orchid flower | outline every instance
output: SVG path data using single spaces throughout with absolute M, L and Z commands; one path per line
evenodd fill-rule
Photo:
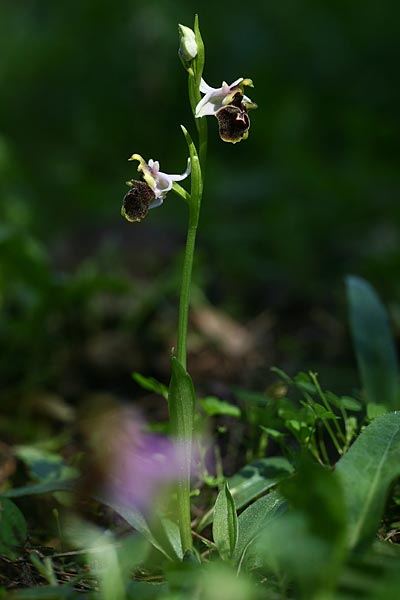
M 126 182 L 131 188 L 124 198 L 121 214 L 129 221 L 134 222 L 139 222 L 146 217 L 148 210 L 159 206 L 162 204 L 167 194 L 172 188 L 174 182 L 182 181 L 189 175 L 191 170 L 190 159 L 188 159 L 186 171 L 182 174 L 168 174 L 161 172 L 159 162 L 151 159 L 147 162 L 139 154 L 133 154 L 129 160 L 136 160 L 139 162 L 138 171 L 142 173 L 143 181 L 133 180 Z
M 195 117 L 200 118 L 204 116 L 213 115 L 216 117 L 219 123 L 219 131 L 221 139 L 228 142 L 235 143 L 247 138 L 250 125 L 250 120 L 248 116 L 248 109 L 253 108 L 257 108 L 257 106 L 249 97 L 244 94 L 244 87 L 254 87 L 251 79 L 239 78 L 229 85 L 224 81 L 220 88 L 212 88 L 201 78 L 200 91 L 204 96 L 196 106 Z

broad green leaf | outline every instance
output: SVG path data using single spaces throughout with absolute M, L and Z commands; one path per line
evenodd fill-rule
M 11 498 L 16 498 L 26 496 L 57 492 L 62 491 L 73 491 L 78 481 L 79 480 L 75 478 L 70 480 L 50 481 L 43 483 L 25 486 L 8 490 L 2 494 L 4 497 Z
M 236 417 L 240 418 L 241 414 L 240 408 L 225 401 L 220 400 L 219 398 L 213 396 L 210 396 L 200 399 L 200 403 L 201 407 L 207 415 L 211 416 L 218 415 L 224 415 Z
M 367 427 L 361 433 L 347 452 L 336 464 L 336 471 L 342 484 L 347 508 L 349 531 L 349 543 L 352 547 L 362 542 L 368 541 L 374 536 L 384 509 L 385 502 L 389 488 L 394 479 L 400 475 L 400 412 L 394 412 L 378 417 Z
M 293 468 L 289 461 L 283 457 L 273 457 L 260 459 L 244 467 L 236 474 L 228 479 L 229 486 L 238 510 L 255 498 L 275 485 L 293 472 Z
M 255 545 L 254 551 L 258 553 L 258 558 L 269 572 L 288 579 L 288 583 L 293 581 L 301 592 L 301 598 L 317 598 L 317 592 L 327 591 L 334 586 L 345 554 L 346 515 L 343 495 L 339 479 L 332 470 L 322 467 L 308 459 L 299 460 L 298 470 L 294 476 L 287 479 L 281 484 L 279 489 L 287 500 L 289 510 L 278 519 L 273 520 L 261 534 Z
M 168 399 L 168 388 L 163 384 L 154 378 L 152 377 L 146 377 L 141 374 L 135 371 L 132 375 L 133 379 L 145 390 L 153 392 L 162 396 L 166 399 Z
M 253 553 L 253 545 L 258 537 L 268 526 L 272 521 L 282 514 L 286 507 L 286 503 L 284 499 L 276 493 L 272 492 L 258 499 L 245 510 L 241 514 L 238 519 L 238 539 L 233 559 L 238 565 L 239 569 L 245 565 L 249 568 L 254 567 L 260 564 L 257 551 Z
M 365 281 L 359 277 L 351 276 L 346 279 L 349 308 L 350 326 L 362 384 L 365 391 L 366 401 L 378 404 L 383 404 L 393 411 L 399 406 L 399 371 L 394 343 L 389 325 L 387 312 L 373 288 Z
M 0 554 L 3 554 L 12 560 L 21 554 L 21 548 L 25 543 L 27 535 L 27 529 L 25 520 L 23 514 L 15 504 L 10 500 L 0 496 Z
M 293 468 L 289 461 L 283 457 L 271 457 L 257 460 L 245 466 L 234 475 L 227 479 L 230 490 L 235 502 L 236 509 L 238 510 L 274 486 L 293 472 Z M 211 523 L 213 518 L 212 511 L 208 511 L 199 524 L 199 531 Z
M 380 416 L 389 412 L 389 411 L 385 405 L 369 402 L 367 405 L 367 416 L 370 421 L 371 421 Z
M 232 556 L 236 547 L 238 536 L 238 521 L 235 504 L 227 482 L 224 486 L 220 491 L 215 502 L 213 525 L 213 538 L 220 556 L 224 560 L 229 560 Z
M 162 523 L 157 532 L 153 531 L 149 526 L 143 515 L 138 511 L 131 507 L 126 507 L 100 495 L 96 495 L 95 499 L 111 508 L 123 518 L 137 531 L 141 533 L 150 543 L 168 558 L 174 560 L 178 558 L 182 559 L 182 553 L 180 545 L 178 542 L 179 535 L 177 525 L 170 521 L 161 519 Z M 22 487 L 9 490 L 3 494 L 3 497 L 12 498 L 64 491 L 68 491 L 73 492 L 76 486 L 78 480 L 72 478 L 71 480 L 51 481 L 45 483 Z
M 58 454 L 50 452 L 34 446 L 21 445 L 15 447 L 15 453 L 18 458 L 26 464 L 29 470 L 31 477 L 36 480 L 42 482 L 46 482 L 54 480 L 59 481 L 73 478 L 78 476 L 78 470 L 66 464 L 63 458 Z
M 208 561 L 203 564 L 197 575 L 194 573 L 194 581 L 197 587 L 192 586 L 193 592 L 184 596 L 170 598 L 167 600 L 270 600 L 273 598 L 266 589 L 259 585 L 257 581 L 245 576 L 238 576 L 233 566 L 226 562 L 216 561 Z
M 298 461 L 297 472 L 291 477 L 286 479 L 280 484 L 279 489 L 288 501 L 290 507 L 302 513 L 306 516 L 310 531 L 322 538 L 333 541 L 337 538 L 343 538 L 346 525 L 345 506 L 340 481 L 331 468 L 323 467 L 307 458 L 303 458 Z
M 132 507 L 125 506 L 113 501 L 106 497 L 96 496 L 96 499 L 113 509 L 117 513 L 156 548 L 170 560 L 182 559 L 182 551 L 180 543 L 178 528 L 176 524 L 166 519 L 161 518 L 152 520 L 151 526 L 146 520 L 142 513 Z

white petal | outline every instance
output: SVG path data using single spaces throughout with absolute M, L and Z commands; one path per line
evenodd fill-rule
M 202 77 L 201 79 L 199 91 L 205 94 L 216 91 L 219 89 L 217 88 L 213 88 L 206 83 Z
M 180 181 L 185 179 L 186 178 L 187 178 L 191 171 L 191 163 L 190 158 L 188 158 L 187 165 L 186 169 L 184 173 L 180 175 L 171 175 L 167 176 L 174 182 L 175 181 Z
M 244 78 L 242 77 L 240 77 L 231 84 L 230 84 L 229 88 L 233 88 L 235 87 L 242 82 Z
M 205 95 L 199 102 L 196 107 L 195 117 L 198 118 L 209 115 L 214 115 L 220 107 L 221 109 L 223 99 L 226 95 L 221 90 L 220 88 Z

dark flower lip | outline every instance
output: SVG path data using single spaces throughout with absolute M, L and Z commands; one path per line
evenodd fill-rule
M 155 200 L 155 195 L 153 191 L 147 183 L 143 181 L 132 180 L 127 183 L 131 188 L 126 194 L 123 200 L 123 205 L 120 213 L 130 222 L 140 222 L 146 217 L 150 207 L 151 202 Z
M 221 139 L 226 142 L 235 143 L 247 138 L 250 125 L 250 120 L 245 106 L 242 104 L 240 94 L 237 94 L 234 100 L 235 104 L 230 104 L 218 110 L 215 115 L 219 124 L 219 134 Z

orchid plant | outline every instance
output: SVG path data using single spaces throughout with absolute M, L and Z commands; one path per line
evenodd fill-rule
M 178 522 L 183 555 L 193 552 L 191 525 L 190 494 L 190 472 L 195 404 L 195 395 L 192 381 L 187 371 L 187 332 L 193 259 L 203 191 L 207 149 L 207 116 L 215 116 L 218 122 L 220 139 L 234 144 L 248 137 L 250 125 L 249 109 L 256 108 L 256 104 L 244 93 L 245 87 L 254 87 L 251 79 L 240 77 L 229 85 L 224 81 L 220 87 L 212 88 L 203 79 L 205 57 L 204 46 L 196 16 L 193 29 L 179 24 L 180 45 L 179 56 L 188 76 L 189 99 L 198 134 L 198 144 L 194 142 L 186 128 L 181 126 L 187 143 L 189 155 L 185 172 L 179 175 L 168 174 L 161 171 L 159 161 L 151 159 L 147 161 L 138 154 L 133 154 L 129 160 L 139 162 L 138 169 L 142 179 L 132 179 L 126 183 L 130 188 L 123 200 L 122 214 L 129 222 L 141 222 L 151 209 L 162 205 L 168 193 L 172 191 L 187 203 L 189 210 L 188 227 L 181 286 L 176 352 L 171 355 L 172 373 L 168 394 L 169 413 L 171 429 L 184 454 L 183 459 L 179 461 L 177 485 Z M 190 191 L 185 190 L 179 183 L 191 175 Z

